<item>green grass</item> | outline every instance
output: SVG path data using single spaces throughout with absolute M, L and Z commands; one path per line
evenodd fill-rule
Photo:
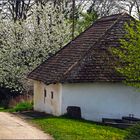
M 13 111 L 17 112 L 20 111 L 24 111 L 31 110 L 33 107 L 32 103 L 26 102 L 20 102 L 22 103 L 18 103 L 13 109 Z
M 17 105 L 12 108 L 5 109 L 4 107 L 0 107 L 0 112 L 12 112 L 25 111 L 31 110 L 33 107 L 32 103 L 28 102 L 20 102 L 22 103 L 18 103 Z
M 4 107 L 0 107 L 0 112 L 13 112 L 13 110 L 11 109 L 5 109 Z
M 126 130 L 123 130 L 107 126 L 99 125 L 98 123 L 98 125 L 92 122 L 83 120 L 76 120 L 63 117 L 48 117 L 50 118 L 40 119 L 33 119 L 32 122 L 38 125 L 43 131 L 52 135 L 55 139 L 56 140 L 123 140 L 126 134 Z

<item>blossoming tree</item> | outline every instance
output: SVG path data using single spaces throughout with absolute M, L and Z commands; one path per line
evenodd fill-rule
M 26 80 L 26 75 L 33 69 L 48 57 L 49 57 L 49 54 L 53 54 L 65 44 L 67 43 L 70 38 L 70 26 L 65 19 L 65 14 L 62 9 L 61 6 L 56 6 L 55 8 L 53 4 L 48 2 L 44 7 L 40 6 L 34 6 L 33 10 L 33 14 L 27 20 L 23 21 L 16 21 L 16 22 L 4 20 L 0 19 L 0 86 L 3 86 L 10 89 L 22 92 L 28 90 L 30 85 L 27 79 Z

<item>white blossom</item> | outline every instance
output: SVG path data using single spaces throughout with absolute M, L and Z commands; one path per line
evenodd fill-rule
M 51 3 L 47 3 L 44 8 L 37 6 L 39 7 L 34 7 L 32 16 L 25 21 L 19 21 L 15 23 L 16 22 L 10 21 L 0 20 L 0 82 L 1 86 L 4 86 L 11 89 L 19 91 L 28 90 L 29 83 L 26 77 L 28 73 L 32 70 L 49 56 L 50 53 L 54 53 L 67 43 L 70 38 L 70 26 L 65 18 L 65 14 L 61 8 L 62 7 L 55 7 Z

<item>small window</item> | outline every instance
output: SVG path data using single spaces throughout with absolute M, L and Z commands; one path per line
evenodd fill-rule
M 44 102 L 45 104 L 45 99 L 47 96 L 47 92 L 45 88 L 44 91 Z
M 51 91 L 51 99 L 53 99 L 53 98 L 54 94 L 53 96 L 53 91 Z
M 47 97 L 47 92 L 45 88 L 44 91 L 44 97 Z

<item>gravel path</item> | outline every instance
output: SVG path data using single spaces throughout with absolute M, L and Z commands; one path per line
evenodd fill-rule
M 40 130 L 30 124 L 27 123 L 27 122 L 20 118 L 16 116 L 6 112 L 0 112 L 0 139 L 31 139 L 29 140 L 33 139 L 37 139 L 52 140 L 53 138 L 48 134 L 46 134 Z

